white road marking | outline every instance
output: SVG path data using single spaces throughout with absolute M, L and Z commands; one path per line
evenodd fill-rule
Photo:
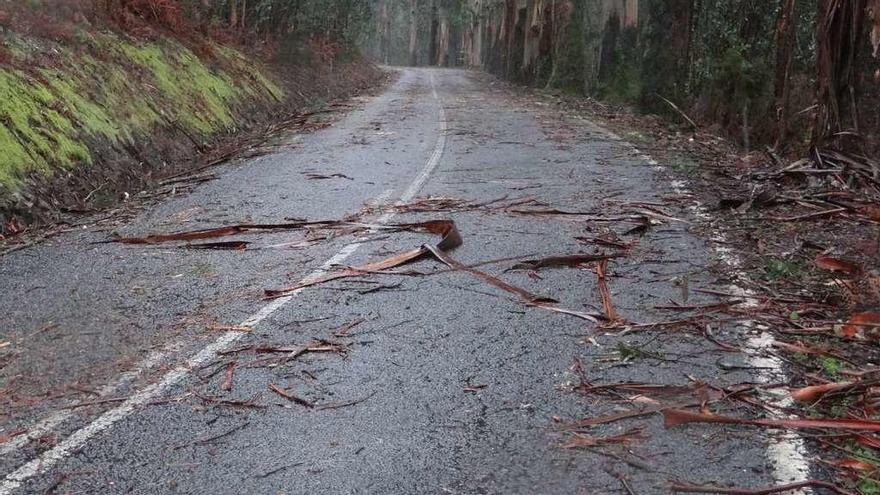
M 72 417 L 74 413 L 73 409 L 65 408 L 54 412 L 45 418 L 29 427 L 27 433 L 18 436 L 0 446 L 0 456 L 7 455 L 29 443 L 49 433 Z M 115 382 L 103 386 L 96 391 L 98 398 L 107 398 L 145 372 L 165 361 L 170 354 L 181 348 L 181 342 L 176 342 L 162 350 L 152 352 L 132 369 L 121 374 Z
M 425 167 L 408 188 L 401 197 L 401 202 L 407 202 L 414 198 L 417 193 L 424 185 L 430 175 L 436 168 L 443 154 L 446 144 L 448 125 L 444 108 L 437 92 L 433 72 L 430 72 L 430 82 L 432 90 L 432 95 L 434 99 L 438 104 L 439 110 L 439 136 L 433 153 L 427 162 Z
M 131 414 L 139 407 L 155 399 L 167 390 L 181 381 L 194 369 L 205 364 L 245 335 L 241 332 L 227 332 L 176 368 L 164 375 L 162 379 L 137 393 L 117 407 L 106 412 L 95 420 L 72 434 L 54 447 L 7 475 L 0 484 L 0 495 L 9 495 L 29 479 L 42 474 L 83 446 L 98 434 L 108 429 Z M 398 204 L 411 201 L 424 185 L 441 160 L 446 146 L 446 132 L 448 127 L 445 110 L 437 92 L 433 72 L 429 72 L 433 97 L 438 107 L 439 134 L 433 152 L 418 175 L 399 198 Z M 286 296 L 273 300 L 239 325 L 254 327 L 284 306 L 304 289 L 299 289 Z M 357 241 L 347 245 L 300 282 L 304 283 L 324 274 L 335 265 L 339 264 L 356 252 L 363 242 Z M 70 417 L 70 412 L 60 412 L 42 421 L 37 426 L 48 432 Z M 130 371 L 128 380 L 143 371 L 138 368 L 159 363 L 164 355 L 149 356 L 137 369 Z M 396 213 L 388 212 L 379 217 L 375 223 L 384 223 L 394 217 Z M 388 190 L 376 200 L 383 204 L 390 196 L 392 191 Z M 125 382 L 121 380 L 107 387 L 113 387 L 110 392 Z M 29 435 L 16 445 L 24 445 L 30 439 Z
M 775 480 L 780 483 L 790 483 L 808 480 L 810 476 L 810 464 L 807 460 L 807 454 L 803 437 L 797 431 L 787 431 L 777 437 L 767 440 L 767 456 L 772 462 L 772 469 Z M 754 328 L 760 331 L 759 335 L 749 337 L 745 350 L 749 363 L 758 370 L 756 378 L 762 383 L 774 383 L 784 377 L 783 362 L 777 357 L 769 352 L 775 339 L 766 327 L 750 322 L 745 322 L 746 328 Z M 726 238 L 720 231 L 716 230 L 712 233 L 713 250 L 725 264 L 733 270 L 738 280 L 744 282 L 748 280 L 748 275 L 742 271 L 742 262 L 727 245 Z M 610 138 L 630 147 L 638 158 L 646 162 L 658 171 L 664 171 L 665 167 L 645 153 L 613 132 L 593 122 L 589 122 Z M 746 299 L 745 305 L 754 306 L 759 305 L 755 293 L 736 285 L 730 285 L 729 291 Z M 697 217 L 706 220 L 711 219 L 704 205 L 696 201 L 689 208 Z M 776 404 L 784 408 L 792 407 L 793 403 L 788 393 L 771 397 Z M 671 185 L 676 194 L 690 194 L 686 181 L 672 180 Z M 805 495 L 814 493 L 812 489 L 806 488 L 791 493 Z M 784 415 L 776 413 L 775 416 L 782 418 Z

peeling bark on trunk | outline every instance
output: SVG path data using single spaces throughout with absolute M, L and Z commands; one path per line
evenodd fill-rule
M 527 13 L 525 34 L 523 60 L 522 63 L 524 72 L 532 74 L 536 71 L 536 67 L 540 56 L 540 43 L 542 39 L 544 0 L 529 0 L 527 6 Z
M 868 0 L 867 13 L 869 19 L 871 23 L 871 30 L 870 37 L 873 49 L 873 56 L 876 58 L 880 58 L 880 0 Z
M 438 43 L 438 48 L 437 65 L 446 67 L 450 65 L 449 56 L 450 34 L 449 29 L 449 25 L 446 13 L 441 10 L 439 22 Z
M 856 96 L 856 70 L 855 66 L 859 45 L 864 42 L 862 37 L 867 4 L 867 0 L 820 0 L 817 22 L 817 109 L 813 141 L 816 146 L 840 146 L 841 131 L 852 130 L 858 132 L 858 120 Z

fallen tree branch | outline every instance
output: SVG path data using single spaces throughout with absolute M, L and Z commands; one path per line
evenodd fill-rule
M 775 428 L 806 429 L 812 428 L 821 429 L 835 429 L 869 431 L 880 432 L 880 421 L 859 420 L 851 419 L 747 419 L 703 413 L 696 413 L 679 409 L 668 409 L 663 411 L 665 428 L 670 428 L 684 424 L 695 423 L 731 424 Z
M 854 495 L 853 493 L 843 489 L 831 483 L 817 480 L 808 480 L 805 481 L 772 487 L 752 489 L 736 488 L 725 488 L 709 485 L 697 485 L 686 483 L 675 482 L 670 487 L 671 491 L 675 492 L 690 493 L 702 493 L 736 495 L 767 495 L 797 490 L 804 488 L 823 488 L 841 495 Z
M 654 94 L 669 106 L 687 122 L 691 127 L 695 131 L 699 126 L 686 114 L 674 103 L 666 98 L 657 93 Z

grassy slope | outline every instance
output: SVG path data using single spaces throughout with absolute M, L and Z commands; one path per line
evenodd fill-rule
M 265 75 L 262 69 L 233 49 L 214 45 L 209 56 L 200 57 L 179 43 L 166 39 L 138 42 L 107 33 L 80 33 L 74 43 L 57 44 L 14 36 L 4 40 L 12 60 L 0 66 L 0 207 L 12 204 L 29 182 L 47 179 L 62 171 L 90 165 L 95 161 L 93 145 L 99 141 L 120 149 L 148 136 L 158 127 L 174 127 L 193 135 L 208 136 L 234 128 L 236 111 L 246 103 L 257 101 L 270 102 L 283 99 L 283 91 Z

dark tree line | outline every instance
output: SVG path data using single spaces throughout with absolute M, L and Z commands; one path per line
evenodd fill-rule
M 361 40 L 373 33 L 372 20 L 375 16 L 376 2 L 369 0 L 92 0 L 94 14 L 108 17 L 126 27 L 135 29 L 138 23 L 168 29 L 180 34 L 192 34 L 195 30 L 199 35 L 235 39 L 247 42 L 273 42 L 292 37 L 303 38 L 318 37 L 336 44 L 355 45 Z
M 679 115 L 678 109 L 704 124 L 717 125 L 747 146 L 771 144 L 781 149 L 792 143 L 876 148 L 880 131 L 880 115 L 871 109 L 880 106 L 880 75 L 876 58 L 880 44 L 880 0 L 377 0 L 381 13 L 371 51 L 378 60 L 399 64 L 455 66 L 478 66 L 514 81 L 567 89 L 610 100 L 634 103 L 647 111 Z

